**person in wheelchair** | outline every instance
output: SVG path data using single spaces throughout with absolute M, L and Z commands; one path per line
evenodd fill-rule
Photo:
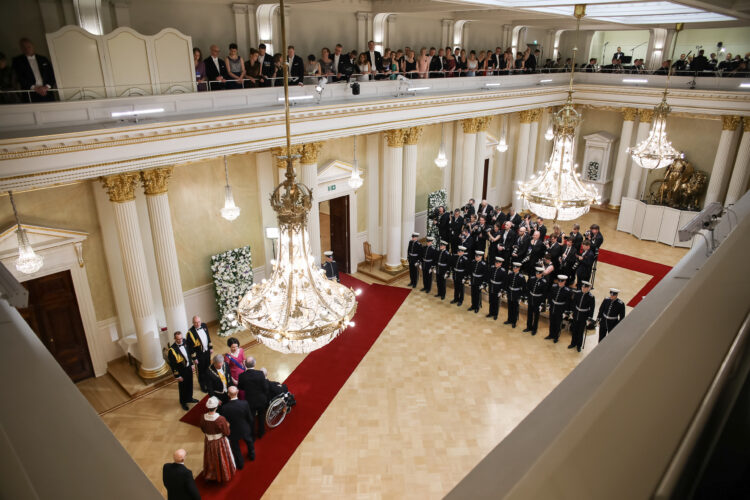
M 256 361 L 254 357 L 248 356 L 244 363 L 246 368 L 245 372 L 240 374 L 238 380 L 238 388 L 244 391 L 245 399 L 249 404 L 254 418 L 255 434 L 256 439 L 261 439 L 265 432 L 266 416 L 269 406 L 280 396 L 288 393 L 287 385 L 276 382 L 267 380 L 267 372 L 266 368 L 256 369 Z M 291 399 L 287 398 L 287 406 L 294 406 L 294 397 L 289 393 Z

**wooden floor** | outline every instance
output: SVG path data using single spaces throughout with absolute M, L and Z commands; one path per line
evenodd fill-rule
M 521 333 L 525 319 L 523 312 L 516 330 L 502 324 L 507 313 L 504 305 L 498 322 L 484 317 L 486 304 L 480 314 L 468 313 L 468 301 L 460 308 L 415 290 L 408 296 L 403 305 L 268 490 L 265 498 L 441 498 L 462 478 L 546 396 L 596 345 L 596 335 L 589 335 L 582 354 L 565 348 L 571 338 L 566 332 L 557 345 L 545 340 L 547 324 L 543 318 L 538 336 Z M 105 422 L 162 493 L 161 468 L 178 446 L 188 450 L 187 465 L 197 474 L 201 467 L 203 440 L 199 429 L 177 421 L 184 412 L 179 408 L 176 384 L 171 384 L 101 416 Z M 582 228 L 595 221 L 602 226 L 605 248 L 673 266 L 687 251 L 641 240 L 615 231 L 616 215 L 597 211 L 581 219 Z M 612 285 L 622 290 L 621 298 L 626 302 L 649 280 L 651 276 L 599 263 L 595 293 L 598 304 Z M 258 345 L 249 350 L 274 380 L 283 380 L 302 360 L 305 355 L 281 355 Z M 95 389 L 101 379 L 80 385 L 94 406 L 109 400 L 107 381 Z M 214 341 L 219 353 L 224 351 L 221 341 Z M 405 278 L 392 285 L 404 286 L 409 279 Z M 358 278 L 370 283 L 368 276 L 356 274 Z M 566 222 L 562 228 L 567 232 L 572 224 Z M 250 335 L 242 334 L 244 344 Z

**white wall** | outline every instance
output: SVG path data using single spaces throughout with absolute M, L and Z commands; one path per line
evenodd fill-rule
M 11 58 L 20 53 L 18 41 L 22 37 L 26 37 L 32 40 L 38 53 L 45 55 L 49 54 L 46 43 L 45 32 L 39 7 L 36 0 L 27 0 L 21 9 L 18 2 L 0 1 L 0 17 L 3 21 L 0 31 L 0 52 L 5 53 L 9 65 Z
M 594 34 L 588 58 L 597 58 L 601 65 L 609 64 L 618 46 L 621 47 L 626 56 L 633 54 L 633 59 L 641 58 L 645 59 L 647 54 L 648 43 L 651 33 L 647 30 L 622 30 L 620 31 L 598 31 Z M 604 56 L 602 56 L 602 51 L 605 46 L 607 44 L 604 50 Z M 635 47 L 641 45 L 632 52 Z
M 495 47 L 500 46 L 505 49 L 502 43 L 502 25 L 481 21 L 479 22 L 472 22 L 465 25 L 464 30 L 464 35 L 470 48 L 474 50 L 491 50 L 494 52 Z
M 713 52 L 717 52 L 716 46 L 719 41 L 723 42 L 725 49 L 734 55 L 740 54 L 744 56 L 748 52 L 750 52 L 750 27 L 742 27 L 740 28 L 712 29 L 687 29 L 679 34 L 674 57 L 678 58 L 680 53 L 686 53 L 692 49 L 693 54 L 697 54 L 697 46 L 701 46 L 705 50 L 706 56 Z
M 295 45 L 296 53 L 306 61 L 306 56 L 312 53 L 319 58 L 321 48 L 328 47 L 332 52 L 337 43 L 341 43 L 345 51 L 356 50 L 363 51 L 366 47 L 357 47 L 357 21 L 354 12 L 333 8 L 326 9 L 316 8 L 305 8 L 304 4 L 292 5 L 290 25 L 290 43 Z M 277 53 L 280 48 L 276 48 Z
M 389 48 L 393 49 L 402 48 L 409 45 L 418 54 L 421 47 L 429 48 L 433 46 L 439 48 L 441 43 L 442 33 L 441 20 L 434 18 L 425 18 L 424 15 L 416 15 L 398 14 L 395 26 L 394 32 L 389 33 Z M 470 39 L 469 43 L 473 44 Z

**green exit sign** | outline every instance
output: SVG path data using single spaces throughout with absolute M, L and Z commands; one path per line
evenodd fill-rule
M 335 183 L 334 185 L 331 185 L 327 187 L 328 191 L 335 191 L 336 187 Z

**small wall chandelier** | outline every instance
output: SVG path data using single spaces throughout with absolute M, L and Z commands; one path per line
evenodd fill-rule
M 440 168 L 445 168 L 448 162 L 445 150 L 444 138 L 443 134 L 444 124 L 441 123 L 441 141 L 440 146 L 437 157 L 434 161 L 435 165 Z
M 12 191 L 8 191 L 9 198 L 11 203 L 17 227 L 17 235 L 19 246 L 19 255 L 15 264 L 17 270 L 24 274 L 34 274 L 42 268 L 43 264 L 43 257 L 35 253 L 28 239 L 26 231 L 21 225 L 14 201 Z
M 599 194 L 594 186 L 582 183 L 574 161 L 574 149 L 575 131 L 581 120 L 580 114 L 574 109 L 572 99 L 572 86 L 577 48 L 573 47 L 573 66 L 571 70 L 568 95 L 565 105 L 553 116 L 553 150 L 550 159 L 545 165 L 545 170 L 537 177 L 533 174 L 528 181 L 520 184 L 518 193 L 526 208 L 542 217 L 555 220 L 570 220 L 575 219 L 588 212 L 591 204 L 599 202 Z M 585 14 L 585 5 L 576 5 L 575 12 L 579 28 L 581 19 Z
M 667 101 L 667 97 L 672 66 L 668 71 L 662 101 L 654 109 L 654 117 L 649 135 L 645 140 L 633 148 L 628 149 L 635 163 L 645 169 L 656 169 L 669 166 L 676 160 L 684 157 L 684 154 L 676 150 L 667 138 L 666 125 L 666 118 L 670 111 Z M 675 36 L 670 59 L 670 65 L 673 60 L 679 32 L 683 30 L 683 23 L 678 23 L 675 27 Z
M 291 144 L 288 79 L 289 69 L 287 64 L 283 64 L 286 135 L 286 156 L 280 157 L 287 162 L 285 178 L 271 194 L 271 205 L 278 217 L 279 233 L 278 255 L 270 279 L 254 284 L 249 292 L 240 300 L 237 310 L 239 320 L 262 343 L 271 349 L 285 353 L 306 353 L 325 346 L 349 326 L 353 326 L 352 319 L 357 307 L 356 292 L 334 281 L 326 280 L 323 269 L 316 269 L 311 251 L 307 226 L 307 218 L 312 205 L 312 191 L 306 186 L 296 182 L 293 162 L 299 155 L 291 155 Z M 280 1 L 282 46 L 286 46 L 284 0 Z
M 235 205 L 231 188 L 229 183 L 228 172 L 227 159 L 225 155 L 224 159 L 225 175 L 226 184 L 225 187 L 225 204 L 221 211 L 221 216 L 228 221 L 232 221 L 239 217 L 240 213 L 240 208 Z
M 503 123 L 503 127 L 500 139 L 496 147 L 496 150 L 501 153 L 507 152 L 508 148 L 508 145 L 506 139 L 506 128 L 505 123 Z
M 350 187 L 355 190 L 360 188 L 363 184 L 363 180 L 358 166 L 357 151 L 356 145 L 357 141 L 356 134 L 354 137 L 354 142 L 353 153 L 354 157 L 353 164 L 353 170 L 351 175 L 347 182 Z

